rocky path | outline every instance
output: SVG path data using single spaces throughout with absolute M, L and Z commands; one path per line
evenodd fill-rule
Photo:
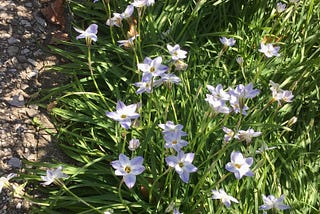
M 12 172 L 16 173 L 23 169 L 23 164 L 21 160 L 38 161 L 47 161 L 61 159 L 61 154 L 52 142 L 52 137 L 43 129 L 45 128 L 55 132 L 54 127 L 46 115 L 46 111 L 35 105 L 30 104 L 30 100 L 35 96 L 40 89 L 54 86 L 66 80 L 48 70 L 47 66 L 53 65 L 60 62 L 56 57 L 45 52 L 43 49 L 50 27 L 40 13 L 39 9 L 47 4 L 49 0 L 0 0 L 0 106 L 0 176 L 6 176 Z M 0 194 L 0 214 L 17 213 L 27 213 L 28 207 L 28 203 L 18 198 L 10 199 L 7 190 L 4 188 Z

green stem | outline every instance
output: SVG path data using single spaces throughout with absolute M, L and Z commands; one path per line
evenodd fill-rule
M 100 96 L 105 105 L 108 106 L 108 105 L 102 93 L 99 88 L 95 78 L 94 75 L 92 66 L 91 55 L 91 39 L 87 37 L 86 40 L 87 45 L 88 49 L 87 47 L 88 53 L 87 51 L 88 57 L 87 55 L 88 61 L 88 66 L 90 71 L 91 77 L 95 86 L 96 90 L 97 88 L 98 93 Z
M 122 179 L 119 186 L 118 190 L 119 194 L 119 197 L 122 203 L 126 208 L 126 209 L 128 212 L 128 213 L 132 214 L 132 212 L 125 201 L 123 199 L 121 191 L 122 183 L 123 185 L 124 180 Z

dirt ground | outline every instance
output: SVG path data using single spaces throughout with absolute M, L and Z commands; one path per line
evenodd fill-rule
M 40 9 L 48 6 L 50 0 L 0 0 L 0 48 L 1 52 L 0 59 L 0 177 L 5 176 L 12 172 L 17 173 L 23 169 L 23 165 L 22 160 L 35 161 L 48 161 L 63 160 L 63 154 L 56 145 L 54 139 L 46 130 L 55 133 L 55 127 L 50 121 L 46 109 L 30 103 L 30 101 L 37 97 L 38 93 L 41 89 L 53 87 L 68 81 L 65 77 L 50 71 L 49 67 L 56 64 L 60 63 L 60 59 L 46 51 L 46 45 L 52 32 L 60 28 L 58 26 L 48 23 L 40 12 Z M 18 198 L 12 199 L 5 188 L 0 194 L 0 214 L 23 213 L 28 213 L 28 208 L 30 204 L 23 200 Z

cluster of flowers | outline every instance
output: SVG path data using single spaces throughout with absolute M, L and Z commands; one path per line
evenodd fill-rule
M 134 2 L 128 5 L 124 11 L 125 12 L 119 13 L 113 13 L 113 17 L 109 18 L 106 22 L 106 25 L 111 26 L 121 27 L 122 25 L 122 21 L 125 20 L 129 20 L 132 15 L 134 11 L 134 8 L 138 8 L 138 9 L 146 6 L 150 6 L 154 4 L 155 2 L 155 0 L 134 0 Z M 135 38 L 140 35 L 137 34 L 135 30 L 132 32 L 130 32 L 128 33 L 130 37 L 126 40 L 119 40 L 118 42 L 120 46 L 129 47 L 133 47 Z
M 188 135 L 182 130 L 183 126 L 179 124 L 175 126 L 170 120 L 166 124 L 162 124 L 158 125 L 163 129 L 164 138 L 166 142 L 164 146 L 167 148 L 171 148 L 178 152 L 177 156 L 170 156 L 166 157 L 166 161 L 169 166 L 174 168 L 179 175 L 182 180 L 187 183 L 189 180 L 189 173 L 197 171 L 196 167 L 191 164 L 194 158 L 194 153 L 188 153 L 186 154 L 180 149 L 188 144 L 188 142 L 181 139 L 181 137 Z M 124 181 L 128 188 L 132 188 L 135 184 L 136 180 L 136 176 L 142 173 L 146 169 L 142 164 L 144 159 L 140 156 L 136 157 L 131 160 L 124 154 L 120 154 L 118 160 L 112 162 L 111 164 L 114 169 L 116 169 L 115 174 L 118 176 L 123 176 Z M 107 116 L 112 119 L 119 122 L 122 127 L 126 129 L 129 129 L 132 123 L 131 119 L 137 119 L 140 115 L 136 112 L 137 104 L 132 104 L 127 106 L 121 101 L 117 101 L 116 112 L 106 112 Z M 133 138 L 129 143 L 129 149 L 134 150 L 140 145 L 139 140 Z
M 270 89 L 272 93 L 272 102 L 274 101 L 278 101 L 278 104 L 281 105 L 281 101 L 286 102 L 292 102 L 292 100 L 294 96 L 290 90 L 285 90 L 281 89 L 279 84 L 274 82 L 270 80 L 270 82 L 269 84 L 271 85 Z
M 253 163 L 253 159 L 252 157 L 244 158 L 243 154 L 241 152 L 237 151 L 231 153 L 231 161 L 225 165 L 226 170 L 227 170 L 233 173 L 237 179 L 241 179 L 244 176 L 254 176 L 254 174 L 251 170 L 250 168 Z M 281 210 L 290 209 L 290 206 L 283 204 L 284 196 L 285 195 L 281 195 L 280 198 L 276 198 L 275 196 L 271 195 L 267 196 L 263 195 L 262 196 L 264 202 L 265 203 L 258 208 L 261 210 L 278 209 Z M 220 199 L 225 206 L 229 208 L 231 206 L 231 202 L 240 203 L 237 199 L 232 196 L 228 195 L 223 189 L 218 189 L 220 190 L 212 190 L 212 198 L 215 199 Z
M 170 148 L 174 149 L 177 153 L 177 157 L 172 155 L 165 158 L 167 165 L 174 168 L 183 182 L 188 183 L 189 179 L 190 173 L 195 172 L 199 169 L 192 164 L 194 157 L 194 153 L 187 153 L 185 154 L 182 150 L 182 148 L 186 146 L 188 143 L 187 141 L 181 139 L 181 137 L 186 136 L 188 135 L 183 130 L 182 132 L 183 126 L 184 125 L 179 124 L 175 125 L 173 122 L 169 121 L 168 120 L 166 124 L 159 124 L 159 127 L 162 129 L 162 133 L 164 137 L 165 143 L 164 147 L 167 148 L 171 149 Z
M 153 87 L 157 87 L 163 84 L 164 82 L 176 84 L 179 84 L 181 80 L 179 77 L 172 73 L 168 73 L 169 67 L 162 64 L 162 58 L 163 57 L 159 56 L 153 59 L 149 57 L 145 57 L 143 63 L 138 63 L 138 69 L 143 72 L 141 81 L 134 84 L 137 87 L 139 87 L 135 93 L 140 94 L 144 92 L 151 93 Z M 175 66 L 175 70 L 184 70 L 188 65 L 181 60 L 186 58 L 187 51 L 181 50 L 178 44 L 172 46 L 168 44 L 167 47 Z
M 228 114 L 232 112 L 247 115 L 248 106 L 246 104 L 246 99 L 253 98 L 259 94 L 259 90 L 253 88 L 253 83 L 245 85 L 239 84 L 234 89 L 229 87 L 227 91 L 223 90 L 223 85 L 219 84 L 215 87 L 207 84 L 207 88 L 212 94 L 206 94 L 206 100 L 209 104 L 215 113 L 221 113 Z M 183 182 L 188 183 L 190 174 L 199 170 L 192 164 L 194 157 L 194 153 L 185 153 L 181 150 L 189 143 L 181 138 L 187 136 L 181 124 L 176 125 L 169 120 L 166 124 L 159 124 L 163 134 L 165 142 L 164 148 L 172 149 L 177 152 L 177 156 L 171 155 L 165 158 L 167 165 L 174 168 Z M 146 57 L 143 63 L 138 63 L 138 69 L 142 71 L 142 81 L 134 84 L 140 88 L 135 92 L 138 94 L 145 92 L 150 93 L 153 87 L 157 87 L 164 82 L 179 83 L 181 79 L 172 73 L 167 73 L 169 67 L 162 64 L 162 57 L 160 56 L 153 59 Z M 112 161 L 111 165 L 115 170 L 115 175 L 119 176 L 123 176 L 123 180 L 128 188 L 132 188 L 136 182 L 136 176 L 142 173 L 146 169 L 143 165 L 144 160 L 142 156 L 135 157 L 130 160 L 125 154 L 120 154 L 118 160 Z M 252 157 L 245 158 L 241 152 L 237 151 L 233 151 L 230 157 L 230 161 L 225 165 L 225 169 L 230 172 L 234 173 L 236 179 L 240 179 L 244 176 L 255 176 L 250 168 L 254 162 Z M 121 127 L 128 129 L 132 126 L 132 120 L 139 118 L 139 113 L 137 113 L 138 104 L 132 104 L 127 106 L 121 101 L 117 101 L 116 112 L 106 112 L 106 116 L 120 123 Z M 154 0 L 135 0 L 132 4 L 128 5 L 126 9 L 122 14 L 114 13 L 112 18 L 107 20 L 107 25 L 120 27 L 122 20 L 131 17 L 135 6 L 136 8 L 153 5 Z M 261 132 L 256 132 L 250 128 L 247 130 L 239 130 L 236 134 L 230 129 L 223 127 L 225 134 L 225 142 L 229 141 L 233 138 L 250 143 L 253 137 L 261 136 Z M 179 45 L 172 46 L 168 44 L 167 48 L 169 52 L 177 70 L 181 68 L 185 69 L 187 65 L 182 61 L 186 56 L 187 52 L 180 49 Z M 263 195 L 263 200 L 265 204 L 259 207 L 262 210 L 275 209 L 287 209 L 290 207 L 283 204 L 284 196 L 276 198 L 272 195 L 267 196 Z M 277 84 L 270 81 L 273 100 L 290 102 L 293 97 L 292 92 L 283 90 Z M 232 201 L 238 203 L 238 200 L 228 194 L 222 189 L 218 190 L 212 190 L 212 199 L 221 199 L 226 206 L 230 207 Z M 271 44 L 260 43 L 261 47 L 258 51 L 265 54 L 267 58 L 275 56 L 280 56 L 279 51 L 280 47 L 275 47 Z M 96 41 L 97 26 L 93 24 L 89 26 L 87 30 L 83 31 L 76 29 L 80 34 L 76 39 L 89 37 L 94 41 Z M 233 38 L 229 39 L 224 37 L 219 39 L 225 48 L 234 46 L 236 42 Z M 138 139 L 132 139 L 129 143 L 129 149 L 133 151 L 139 147 L 140 143 Z M 123 44 L 130 41 L 133 45 L 134 36 L 128 40 L 118 41 Z M 237 62 L 243 64 L 243 59 L 238 57 Z M 63 174 L 55 173 L 59 176 L 63 176 Z M 43 179 L 51 180 L 44 177 Z
M 207 85 L 207 89 L 212 93 L 210 94 L 206 94 L 206 99 L 205 99 L 209 104 L 215 113 L 221 113 L 228 114 L 232 112 L 232 111 L 236 113 L 240 113 L 244 115 L 247 115 L 248 106 L 245 104 L 245 100 L 249 98 L 253 98 L 259 94 L 259 90 L 257 89 L 253 89 L 253 83 L 248 83 L 250 84 L 246 85 L 241 84 L 237 85 L 235 89 L 229 88 L 227 92 L 223 89 L 223 85 L 219 84 L 215 87 L 210 85 Z M 229 105 L 227 105 L 227 100 L 229 103 Z M 230 104 L 231 108 L 229 106 Z
M 258 51 L 264 54 L 268 58 L 275 56 L 276 57 L 280 56 L 279 52 L 280 48 L 279 46 L 272 46 L 274 45 L 270 43 L 266 43 L 266 44 L 263 42 L 260 43 L 260 49 L 258 49 Z M 231 47 L 235 45 L 236 41 L 235 39 L 231 38 L 229 38 L 223 37 L 219 39 L 222 44 L 224 45 L 224 49 L 228 48 L 226 47 Z M 243 59 L 242 57 L 238 57 L 237 59 L 237 63 L 241 65 L 242 65 L 243 61 Z

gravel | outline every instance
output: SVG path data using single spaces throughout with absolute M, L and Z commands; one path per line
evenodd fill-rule
M 44 129 L 35 125 L 34 121 L 40 121 L 41 125 L 55 133 L 55 128 L 48 117 L 46 111 L 35 105 L 28 105 L 29 97 L 34 97 L 41 88 L 49 88 L 55 85 L 66 83 L 66 78 L 48 70 L 48 65 L 54 65 L 60 62 L 57 57 L 44 52 L 41 47 L 50 32 L 56 30 L 57 26 L 53 26 L 47 23 L 39 13 L 41 6 L 49 2 L 49 0 L 0 0 L 0 49 L 2 54 L 0 56 L 0 177 L 6 176 L 10 173 L 18 173 L 22 171 L 24 166 L 21 160 L 25 159 L 29 161 L 61 161 L 65 158 L 55 144 L 54 138 L 47 133 Z M 29 213 L 30 203 L 18 197 L 12 197 L 8 189 L 3 188 L 0 194 L 0 214 L 14 214 Z

